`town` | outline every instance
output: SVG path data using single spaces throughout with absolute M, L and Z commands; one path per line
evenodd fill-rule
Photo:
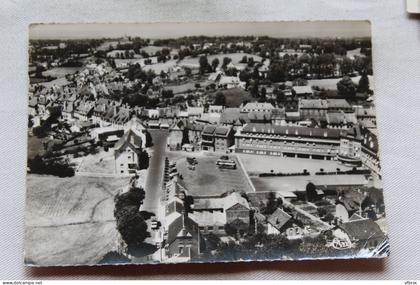
M 27 201 L 25 263 L 36 265 L 49 265 L 115 263 L 166 263 L 216 261 L 383 257 L 389 254 L 379 154 L 370 38 L 277 38 L 265 36 L 194 36 L 160 39 L 123 36 L 119 38 L 75 40 L 29 40 L 29 59 Z

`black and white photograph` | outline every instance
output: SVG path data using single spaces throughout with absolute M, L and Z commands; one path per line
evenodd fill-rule
M 382 95 L 376 92 L 373 73 L 371 25 L 369 21 L 288 21 L 282 22 L 233 22 L 32 24 L 29 28 L 28 57 L 28 109 L 25 230 L 25 264 L 31 266 L 185 263 L 373 258 L 387 257 L 390 251 L 384 201 L 375 101 Z

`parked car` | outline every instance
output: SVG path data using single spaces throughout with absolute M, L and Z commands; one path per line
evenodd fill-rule
M 152 230 L 156 230 L 160 227 L 160 223 L 156 218 L 152 218 L 151 225 Z

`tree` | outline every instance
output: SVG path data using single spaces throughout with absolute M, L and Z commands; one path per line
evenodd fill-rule
M 213 71 L 216 71 L 216 69 L 220 62 L 218 58 L 216 58 L 218 57 L 214 58 L 211 64 Z
M 154 146 L 153 145 L 153 140 L 151 135 L 149 131 L 145 130 L 144 132 L 145 134 L 145 139 L 146 141 L 145 146 L 146 148 Z
M 114 215 L 118 220 L 119 213 L 126 208 L 130 207 L 134 207 L 138 210 L 143 201 L 145 196 L 145 192 L 142 188 L 136 187 L 131 187 L 128 191 L 119 195 L 118 194 L 115 198 L 115 202 Z
M 225 228 L 226 235 L 227 234 L 237 239 L 238 239 L 242 236 L 248 231 L 249 225 L 239 219 L 236 219 L 230 223 L 226 223 L 224 228 Z
M 231 58 L 227 57 L 225 57 L 223 58 L 222 69 L 226 69 L 227 65 L 232 61 Z
M 215 98 L 214 104 L 217 105 L 223 105 L 223 107 L 226 103 L 226 99 L 225 95 L 221 92 L 217 92 Z
M 282 82 L 286 81 L 286 74 L 284 69 L 281 65 L 280 63 L 274 63 L 270 65 L 267 75 L 267 77 L 270 81 L 275 82 Z
M 261 92 L 259 102 L 266 102 L 267 100 L 266 93 L 266 89 L 264 86 L 261 90 Z
M 140 245 L 146 238 L 150 236 L 147 230 L 148 228 L 146 223 L 143 218 L 141 214 L 136 207 L 126 207 L 120 211 L 117 221 L 117 229 L 121 235 L 122 238 L 129 247 L 135 247 Z
M 181 144 L 184 145 L 184 144 L 188 144 L 190 143 L 189 136 L 189 130 L 186 128 L 184 128 L 182 132 L 182 140 Z
M 149 155 L 146 150 L 143 150 L 139 155 L 139 164 L 140 170 L 143 169 L 147 169 L 149 166 Z
M 307 201 L 313 202 L 314 201 L 318 200 L 318 195 L 316 190 L 316 186 L 313 183 L 309 182 L 306 186 L 306 191 L 305 193 Z
M 263 210 L 263 214 L 266 215 L 270 215 L 275 212 L 277 208 L 282 206 L 283 202 L 281 198 L 276 198 L 276 196 L 274 192 L 269 192 L 268 194 L 267 201 Z
M 200 56 L 199 61 L 199 68 L 200 74 L 204 74 L 204 73 L 208 72 L 209 68 L 209 64 L 208 61 L 207 56 L 203 55 L 204 56 Z
M 359 81 L 358 88 L 357 87 L 358 92 L 364 93 L 368 93 L 370 89 L 369 86 L 369 79 L 367 75 L 367 73 L 363 73 Z
M 98 263 L 99 264 L 117 264 L 130 263 L 131 261 L 129 258 L 124 255 L 119 253 L 116 251 L 111 251 L 107 253 L 106 253 Z
M 142 188 L 132 186 L 128 191 L 115 197 L 115 202 L 114 215 L 116 219 L 117 228 L 122 238 L 129 247 L 137 247 L 150 235 L 147 230 L 147 225 L 142 215 L 139 211 L 140 206 L 144 200 L 145 192 Z
M 355 97 L 356 91 L 356 87 L 351 78 L 347 76 L 344 76 L 341 80 L 337 82 L 337 88 L 339 95 L 341 95 L 349 99 L 351 99 Z
M 210 233 L 206 236 L 205 241 L 206 239 L 206 249 L 209 250 L 213 250 L 217 248 L 221 242 L 221 239 L 216 235 L 212 233 Z

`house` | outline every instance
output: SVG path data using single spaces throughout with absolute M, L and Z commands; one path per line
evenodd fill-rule
M 326 100 L 318 99 L 305 99 L 299 98 L 298 105 L 298 109 L 300 117 L 300 118 L 304 119 L 308 119 L 325 120 L 325 117 L 328 111 L 328 107 L 327 102 Z
M 270 103 L 251 102 L 249 102 L 242 107 L 241 110 L 242 113 L 257 112 L 271 113 L 272 112 L 274 108 L 272 104 Z
M 292 217 L 281 209 L 277 208 L 267 219 L 267 234 L 279 234 L 285 232 L 286 229 L 292 225 Z
M 201 136 L 201 146 L 202 150 L 208 150 L 222 152 L 227 152 L 234 143 L 234 132 L 232 127 L 228 126 L 222 126 L 208 125 L 204 127 Z
M 167 142 L 168 147 L 172 150 L 178 150 L 181 148 L 182 144 L 183 135 L 184 127 L 185 127 L 183 121 L 179 121 L 170 126 L 168 135 Z
M 126 123 L 125 123 L 123 127 L 125 133 L 126 131 L 132 130 L 135 134 L 141 138 L 142 142 L 142 148 L 145 148 L 146 146 L 146 134 L 145 136 L 146 129 L 143 124 L 141 120 L 138 117 L 134 116 Z
M 204 244 L 199 229 L 199 225 L 194 221 L 184 212 L 170 224 L 165 234 L 166 236 L 166 242 L 165 249 L 166 255 L 170 258 L 176 257 L 178 258 L 183 258 L 188 261 L 197 257 L 201 254 L 202 248 Z
M 326 115 L 327 128 L 334 128 L 347 129 L 352 127 L 357 124 L 357 119 L 355 113 L 346 113 L 343 111 L 339 111 L 335 112 L 328 112 Z
M 120 127 L 122 128 L 131 118 L 131 114 L 132 112 L 129 106 L 127 105 L 122 105 L 118 107 L 116 106 L 114 106 L 114 115 L 111 119 L 111 123 L 115 126 Z
M 295 96 L 302 97 L 308 97 L 313 95 L 313 91 L 311 87 L 312 86 L 293 86 L 292 88 L 292 92 L 297 95 Z
M 93 112 L 94 106 L 94 102 L 90 101 L 85 101 L 83 100 L 77 105 L 74 111 L 74 117 L 78 119 L 78 120 L 87 121 L 91 116 Z
M 380 164 L 379 151 L 377 133 L 377 128 L 361 128 L 362 138 L 362 148 L 361 157 L 362 163 L 374 172 L 379 175 L 381 175 L 381 168 Z
M 74 105 L 73 103 L 68 101 L 64 101 L 63 105 L 62 114 L 63 119 L 67 120 L 71 120 L 73 119 L 74 109 Z
M 225 197 L 223 203 L 223 208 L 226 215 L 226 223 L 230 223 L 236 220 L 240 220 L 248 225 L 250 222 L 250 209 L 248 201 L 238 192 L 233 192 Z
M 373 249 L 386 239 L 385 235 L 380 228 L 378 224 L 373 221 L 369 219 L 357 219 L 345 223 L 339 224 L 332 232 L 334 237 L 345 241 L 349 243 L 351 247 L 357 246 L 362 248 Z
M 233 76 L 229 76 L 221 75 L 217 83 L 218 88 L 223 88 L 227 89 L 236 88 L 243 88 L 245 87 L 245 83 L 240 81 L 239 77 Z
M 216 113 L 220 114 L 223 113 L 224 107 L 225 106 L 219 105 L 210 105 L 208 109 L 208 113 Z
M 204 107 L 195 107 L 187 106 L 188 117 L 191 119 L 200 118 L 204 112 Z
M 240 220 L 245 223 L 249 224 L 250 220 L 250 206 L 247 200 L 238 192 L 232 192 L 225 196 L 205 197 L 194 197 L 194 204 L 191 206 L 193 213 L 198 212 L 206 212 L 204 211 L 213 212 L 222 212 L 225 216 L 225 223 L 230 223 L 236 220 Z M 212 217 L 212 219 L 216 219 L 217 221 L 221 221 L 220 217 Z
M 116 174 L 126 175 L 129 174 L 134 174 L 136 170 L 140 167 L 140 163 L 139 156 L 142 150 L 142 140 L 135 132 L 130 129 L 118 140 L 114 147 L 115 169 Z
M 227 223 L 226 218 L 226 214 L 220 211 L 197 211 L 190 214 L 189 213 L 189 217 L 196 222 L 199 226 L 200 232 L 203 234 L 207 234 L 212 233 L 218 235 L 226 235 L 224 226 Z

